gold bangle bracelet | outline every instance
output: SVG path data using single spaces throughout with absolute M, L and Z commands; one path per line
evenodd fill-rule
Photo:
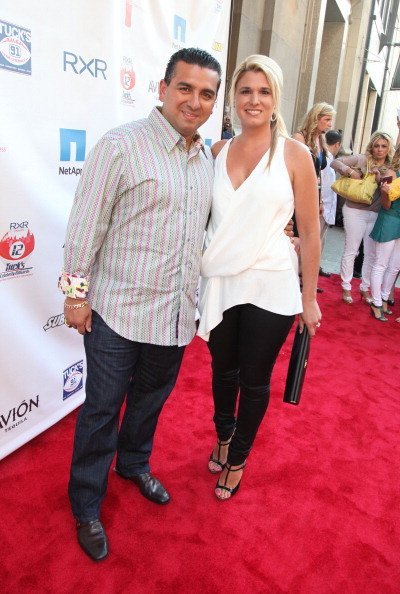
M 71 309 L 72 310 L 82 308 L 89 304 L 87 300 L 86 300 L 82 302 L 77 304 L 70 304 L 64 303 L 64 307 L 67 309 Z

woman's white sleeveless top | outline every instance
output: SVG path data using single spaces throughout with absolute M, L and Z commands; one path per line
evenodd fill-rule
M 202 258 L 199 309 L 201 316 L 198 335 L 207 340 L 212 329 L 221 322 L 224 311 L 236 305 L 249 303 L 269 311 L 284 315 L 292 315 L 302 311 L 302 306 L 298 272 L 298 257 L 290 240 L 283 231 L 294 211 L 294 194 L 284 158 L 285 138 L 279 137 L 271 165 L 267 168 L 269 150 L 261 159 L 247 179 L 235 191 L 227 174 L 226 161 L 231 139 L 222 148 L 215 161 L 215 172 L 211 216 L 206 233 L 204 254 Z

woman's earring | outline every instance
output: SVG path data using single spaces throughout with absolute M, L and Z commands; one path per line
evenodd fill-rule
M 277 119 L 277 114 L 274 112 L 271 117 L 270 120 L 271 122 L 275 122 Z

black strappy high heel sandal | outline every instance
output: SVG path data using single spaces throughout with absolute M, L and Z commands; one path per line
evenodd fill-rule
M 220 459 L 221 455 L 221 448 L 224 446 L 228 446 L 230 443 L 232 438 L 228 438 L 230 439 L 226 441 L 222 441 L 218 439 L 217 440 L 218 450 L 216 459 L 213 456 L 214 449 L 211 453 L 208 464 L 208 468 L 211 473 L 216 474 L 220 472 L 225 468 L 226 464 L 226 462 L 222 463 Z M 219 468 L 212 468 L 209 463 L 214 463 Z
M 231 464 L 226 463 L 226 467 L 228 471 L 225 479 L 224 484 L 220 484 L 218 480 L 215 489 L 219 489 L 227 491 L 230 495 L 226 497 L 222 497 L 215 492 L 216 497 L 220 500 L 228 500 L 236 494 L 239 489 L 241 483 L 242 477 L 238 483 L 235 487 L 231 488 L 226 485 L 228 477 L 231 472 L 236 472 L 244 469 L 245 463 L 237 468 L 233 469 Z

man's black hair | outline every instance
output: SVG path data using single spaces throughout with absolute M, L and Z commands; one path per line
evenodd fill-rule
M 338 131 L 334 130 L 330 130 L 325 133 L 325 139 L 328 146 L 332 146 L 338 142 L 342 143 L 342 134 Z
M 204 50 L 197 48 L 183 48 L 172 55 L 167 65 L 164 77 L 164 81 L 168 86 L 170 84 L 171 80 L 175 74 L 176 68 L 176 64 L 180 61 L 190 64 L 197 65 L 202 68 L 206 68 L 216 71 L 219 77 L 217 88 L 217 92 L 221 82 L 221 75 L 222 73 L 220 64 L 213 56 Z

